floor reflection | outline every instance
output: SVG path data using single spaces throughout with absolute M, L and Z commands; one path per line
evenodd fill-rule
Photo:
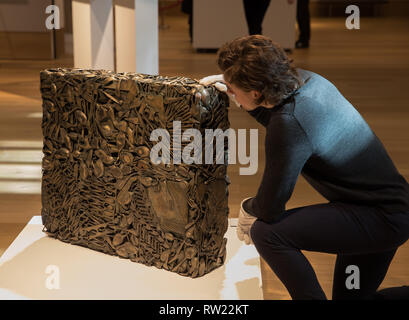
M 4 181 L 0 180 L 0 194 L 41 194 L 41 181 L 36 182 L 30 181 Z
M 29 113 L 27 116 L 27 118 L 37 118 L 35 119 L 39 118 L 41 119 L 43 115 L 43 113 L 41 112 L 32 112 L 34 113 Z
M 42 173 L 41 166 L 43 141 L 17 140 L 0 140 L 0 194 L 41 194 L 41 183 Z
M 42 149 L 43 145 L 43 141 L 39 140 L 0 140 L 0 148 L 11 148 L 16 149 L 14 148 L 29 149 Z
M 0 148 L 0 163 L 41 163 L 43 154 L 41 150 L 12 150 L 8 149 L 2 150 Z

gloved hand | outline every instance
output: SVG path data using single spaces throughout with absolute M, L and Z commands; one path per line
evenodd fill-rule
M 236 101 L 235 96 L 234 94 L 228 94 L 226 84 L 225 85 L 223 74 L 219 74 L 217 75 L 213 75 L 202 78 L 199 82 L 201 85 L 206 86 L 213 84 L 217 89 L 221 92 L 227 93 L 233 102 L 237 105 L 236 106 L 241 108 L 241 105 Z
M 199 81 L 200 84 L 206 86 L 213 84 L 219 91 L 227 93 L 227 87 L 224 82 L 224 79 L 223 74 L 218 74 L 220 75 L 213 75 L 205 77 L 200 80 Z
M 249 199 L 251 198 L 246 198 L 241 202 L 239 216 L 238 220 L 237 233 L 239 240 L 244 241 L 246 245 L 254 244 L 251 238 L 250 231 L 251 227 L 253 224 L 257 219 L 257 217 L 255 217 L 246 212 L 243 207 L 243 203 Z

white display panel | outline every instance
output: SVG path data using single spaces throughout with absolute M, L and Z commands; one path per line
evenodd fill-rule
M 159 69 L 158 58 L 159 60 L 158 47 L 158 0 L 135 0 L 135 16 L 136 38 L 136 69 L 138 73 L 158 75 Z
M 159 71 L 158 18 L 158 0 L 72 0 L 73 20 L 73 32 L 74 64 L 75 68 L 103 69 L 119 72 L 133 72 L 157 75 Z
M 135 8 L 135 4 L 134 0 L 115 0 L 115 27 L 116 35 L 115 33 L 116 49 L 116 72 L 136 72 L 137 68 L 136 67 L 137 60 L 136 51 L 136 41 Z
M 98 69 L 115 70 L 113 20 L 113 9 L 111 0 L 74 0 L 72 3 L 73 29 L 73 39 L 74 65 L 76 68 L 93 69 Z

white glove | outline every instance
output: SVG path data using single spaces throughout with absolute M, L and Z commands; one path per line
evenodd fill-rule
M 257 219 L 257 217 L 255 217 L 246 212 L 243 207 L 243 203 L 250 198 L 246 198 L 241 202 L 239 216 L 238 220 L 237 233 L 238 239 L 245 242 L 246 245 L 254 244 L 251 238 L 250 231 L 251 227 L 253 224 Z
M 199 82 L 201 85 L 208 86 L 213 84 L 219 91 L 227 93 L 227 87 L 224 82 L 224 79 L 223 74 L 218 74 L 220 75 L 213 75 L 202 78 Z
M 227 86 L 225 85 L 225 81 L 222 73 L 217 75 L 213 75 L 205 77 L 200 80 L 199 81 L 200 84 L 206 86 L 211 85 L 213 84 L 216 88 L 217 89 L 222 92 L 227 93 Z M 228 94 L 230 98 L 234 103 L 237 107 L 241 108 L 241 105 L 236 101 L 235 96 L 234 94 Z

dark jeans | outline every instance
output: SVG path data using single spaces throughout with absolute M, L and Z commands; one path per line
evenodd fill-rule
M 309 42 L 310 38 L 310 21 L 309 4 L 309 0 L 297 0 L 297 21 L 299 29 L 299 40 L 303 42 Z
M 245 14 L 248 26 L 249 34 L 250 35 L 262 34 L 262 23 L 266 12 L 270 3 L 270 0 L 243 0 Z
M 332 299 L 376 299 L 409 298 L 409 287 L 405 287 L 376 291 L 383 280 L 397 248 L 409 238 L 409 213 L 388 214 L 377 208 L 366 206 L 335 202 L 288 209 L 277 222 L 269 224 L 257 219 L 251 229 L 251 236 L 258 252 L 285 286 L 293 299 L 316 300 L 325 300 L 326 297 L 317 279 L 313 269 L 301 250 L 329 253 L 337 255 L 334 273 Z M 352 273 L 345 270 L 350 265 L 356 265 L 359 269 L 360 289 L 347 289 L 346 280 Z

